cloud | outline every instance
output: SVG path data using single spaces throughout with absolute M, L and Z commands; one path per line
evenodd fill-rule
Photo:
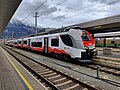
M 54 7 L 49 8 L 46 10 L 40 13 L 40 15 L 48 15 L 56 11 L 57 11 L 57 7 L 54 6 Z
M 35 11 L 30 15 L 26 18 L 25 17 L 30 13 L 37 7 L 41 5 L 40 4 L 44 2 L 46 0 L 23 0 L 23 1 L 20 6 L 13 18 L 17 18 L 19 20 L 23 20 L 21 19 L 25 18 L 25 21 L 23 22 L 28 23 L 34 25 L 34 20 L 35 18 L 33 17 L 36 11 L 38 12 L 39 16 L 38 20 L 38 24 L 39 26 L 50 27 L 55 27 L 57 28 L 63 26 L 74 24 L 85 22 L 92 20 L 93 20 L 110 16 L 120 13 L 120 9 L 117 8 L 120 8 L 120 2 L 117 2 L 120 0 L 47 0 L 47 2 L 41 6 L 38 10 Z M 112 3 L 108 5 L 109 2 L 114 2 Z
M 49 5 L 48 4 L 44 4 L 39 8 L 35 11 L 34 10 L 44 2 L 45 1 L 40 0 L 42 1 L 38 0 L 39 1 L 35 0 L 37 1 L 33 0 L 23 0 L 23 1 L 17 10 L 14 16 L 13 15 L 13 19 L 15 17 L 16 19 L 16 17 L 20 20 L 24 19 L 24 16 L 25 18 L 28 14 L 29 16 L 29 17 L 33 17 L 34 13 L 34 12 L 39 11 L 39 12 L 42 11 L 43 11 L 49 8 Z M 34 11 L 31 15 L 29 15 L 33 10 Z
M 102 4 L 109 4 L 107 3 L 112 4 L 119 2 L 119 0 L 88 0 L 91 2 L 98 2 Z
M 52 17 L 51 16 L 51 20 L 57 20 L 55 21 L 60 20 L 64 20 L 66 18 L 65 15 L 58 15 L 60 16 Z

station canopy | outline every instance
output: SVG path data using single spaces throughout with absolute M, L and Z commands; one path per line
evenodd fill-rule
M 102 33 L 111 32 L 115 32 L 120 31 L 120 13 L 119 15 L 115 15 L 110 17 L 100 19 L 87 22 L 73 25 L 71 26 L 80 26 L 80 27 L 85 29 L 89 31 L 91 33 Z
M 0 0 L 0 33 L 3 32 L 3 31 L 7 25 L 13 15 L 20 4 L 22 0 Z

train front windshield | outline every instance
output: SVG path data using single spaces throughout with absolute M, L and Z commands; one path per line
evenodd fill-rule
M 90 41 L 90 38 L 88 34 L 84 31 L 82 31 L 82 36 L 81 36 L 83 41 Z

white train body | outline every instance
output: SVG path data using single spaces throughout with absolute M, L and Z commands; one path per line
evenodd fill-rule
M 87 52 L 86 47 L 83 42 L 82 35 L 83 31 L 79 29 L 80 30 L 76 29 L 70 29 L 70 30 L 63 32 L 65 31 L 58 33 L 50 34 L 37 36 L 24 38 L 20 39 L 17 39 L 17 43 L 19 47 L 24 48 L 30 49 L 33 50 L 42 52 L 46 54 L 50 54 L 54 56 L 54 55 L 59 57 L 66 58 L 64 59 L 72 58 L 77 59 L 82 62 L 91 62 L 91 60 L 87 58 L 84 58 L 83 54 L 88 56 L 85 57 L 90 57 L 90 58 L 92 57 L 95 50 L 94 43 L 91 45 L 93 47 L 90 52 Z M 89 42 L 91 43 L 90 40 Z

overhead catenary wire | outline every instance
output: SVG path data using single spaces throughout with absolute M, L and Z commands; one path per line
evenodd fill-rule
M 84 9 L 88 8 L 94 5 L 99 2 L 104 1 L 102 0 L 98 0 L 98 1 L 92 4 L 86 6 L 82 8 L 76 10 L 76 11 L 80 11 Z M 66 13 L 65 15 L 67 15 Z M 53 22 L 55 22 L 54 20 Z M 48 22 L 48 24 L 49 24 L 49 23 Z M 51 24 L 51 23 L 50 22 L 50 24 Z
M 51 8 L 55 7 L 62 4 L 66 2 L 68 0 L 65 0 L 61 2 L 52 7 Z M 41 14 L 45 13 L 51 9 L 49 8 L 48 9 L 40 13 Z
M 82 8 L 81 8 L 76 11 L 84 9 L 91 6 L 96 4 L 97 2 L 101 2 L 101 0 L 96 1 L 94 4 L 91 4 Z M 54 7 L 58 6 L 66 2 L 68 0 L 63 0 L 63 1 L 53 6 Z M 43 14 L 50 10 L 50 9 L 53 7 L 49 8 L 46 10 L 38 14 Z M 25 22 L 26 18 L 28 22 L 31 18 L 27 19 L 28 17 L 26 16 L 27 17 L 22 20 L 23 22 L 24 20 Z M 27 16 L 29 16 L 33 13 L 31 13 Z M 35 11 L 35 10 L 34 9 L 34 11 Z
M 63 1 L 53 6 L 54 7 L 55 7 L 62 4 L 66 2 L 68 0 L 63 0 Z M 46 13 L 48 11 L 52 8 L 53 7 L 49 8 L 41 13 L 40 14 Z M 27 19 L 28 22 L 31 18 L 28 18 L 30 19 Z M 39 12 L 38 11 L 38 13 L 39 13 Z M 32 13 L 31 12 L 31 14 L 32 14 Z M 25 19 L 24 18 L 24 20 L 25 20 Z
M 33 4 L 31 5 L 26 9 L 22 15 L 24 16 L 27 12 L 33 8 L 32 5 L 33 7 Z M 37 1 L 33 1 L 36 3 L 37 3 Z
M 79 15 L 82 14 L 86 13 L 95 9 L 98 9 L 106 6 L 109 5 L 119 2 L 120 0 L 115 0 L 117 1 L 110 2 L 104 5 L 99 6 L 101 7 L 96 7 L 83 12 L 78 13 L 74 15 L 70 16 L 63 20 L 61 21 L 65 21 Z M 46 25 L 50 25 L 55 23 L 52 22 L 56 22 L 57 21 L 52 21 L 51 23 L 43 24 L 45 26 Z M 62 22 L 57 22 L 59 23 L 60 23 Z M 81 9 L 80 8 L 80 10 L 81 10 Z
M 46 0 L 42 3 L 36 8 L 25 17 L 21 20 L 23 21 L 27 18 L 32 14 L 34 14 L 32 13 L 41 7 L 41 6 L 47 2 L 47 0 Z
M 79 9 L 78 9 L 74 11 L 79 11 L 90 7 L 94 5 L 103 1 L 104 0 L 99 0 L 95 2 L 96 3 L 91 4 Z
M 103 0 L 99 0 L 94 3 L 86 6 L 82 8 L 75 10 L 77 11 L 82 10 L 91 6 L 95 5 L 97 3 L 102 1 Z M 54 6 L 53 7 L 55 7 L 62 4 L 68 0 L 65 0 L 59 3 Z M 39 14 L 43 14 L 47 12 L 47 10 L 48 12 L 50 8 L 46 10 Z M 52 8 L 52 7 L 51 7 L 51 8 Z

